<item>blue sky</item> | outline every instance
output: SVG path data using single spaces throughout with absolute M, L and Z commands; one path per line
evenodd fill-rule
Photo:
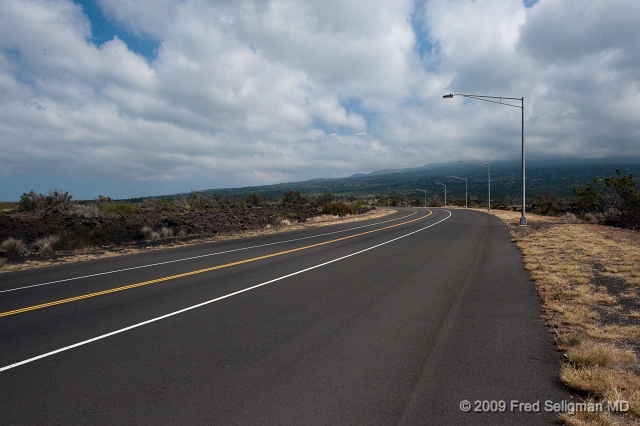
M 523 0 L 325 0 L 246 0 L 242 2 L 183 0 L 138 1 L 134 0 L 6 0 L 0 13 L 0 200 L 13 200 L 32 189 L 42 193 L 61 187 L 78 199 L 138 197 L 212 188 L 267 184 L 460 160 L 486 161 L 516 160 L 520 154 L 520 110 L 478 102 L 441 99 L 446 92 L 525 97 L 525 138 L 529 158 L 604 158 L 614 156 L 640 157 L 640 3 L 635 0 L 615 1 Z
M 89 21 L 91 26 L 91 40 L 96 46 L 100 46 L 116 37 L 124 41 L 130 50 L 145 57 L 150 62 L 156 58 L 160 41 L 147 34 L 138 32 L 137 34 L 128 31 L 126 26 L 115 19 L 106 17 L 99 3 L 93 0 L 74 0 L 74 3 L 81 6 L 83 13 Z

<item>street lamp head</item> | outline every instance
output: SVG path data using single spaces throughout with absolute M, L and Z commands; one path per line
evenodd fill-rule
M 451 94 L 445 95 L 444 94 L 443 99 L 453 98 L 453 94 L 449 93 Z

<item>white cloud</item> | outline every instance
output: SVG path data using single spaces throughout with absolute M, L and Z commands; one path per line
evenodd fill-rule
M 80 7 L 68 0 L 6 0 L 0 17 L 0 166 L 6 179 L 25 179 L 25 171 L 34 170 L 47 174 L 51 187 L 64 176 L 119 180 L 121 188 L 142 181 L 157 182 L 157 193 L 163 193 L 168 184 L 201 188 L 269 183 L 410 166 L 469 157 L 491 161 L 519 156 L 520 111 L 476 101 L 442 100 L 443 93 L 456 92 L 525 97 L 525 130 L 530 156 L 569 156 L 640 155 L 638 145 L 640 114 L 640 29 L 640 3 L 630 0 L 604 4 L 598 1 L 541 0 L 528 9 L 520 0 L 427 0 L 421 4 L 408 0 L 342 1 L 245 0 L 241 1 L 165 0 L 152 3 L 128 0 L 99 0 L 105 16 L 132 33 L 159 39 L 157 56 L 144 59 L 117 37 L 97 47 L 90 36 L 99 23 L 89 21 Z M 421 59 L 417 43 L 435 48 Z M 412 22 L 424 22 L 425 28 L 412 28 Z

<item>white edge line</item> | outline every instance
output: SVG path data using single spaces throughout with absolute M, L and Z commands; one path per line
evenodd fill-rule
M 342 257 L 331 260 L 299 271 L 280 277 L 222 296 L 185 308 L 123 328 L 89 339 L 52 351 L 9 365 L 0 368 L 1 372 L 51 356 L 78 347 L 118 334 L 158 321 L 228 298 L 269 284 L 328 265 L 379 247 L 422 231 L 438 224 L 448 219 L 451 215 L 450 211 L 446 210 L 450 215 L 437 222 L 417 230 L 390 240 Z
M 332 232 L 294 239 L 264 244 L 219 252 L 162 262 L 115 270 L 64 279 L 43 283 L 8 289 L 0 290 L 0 293 L 4 293 L 65 282 L 105 275 L 157 266 L 191 260 L 235 252 L 264 247 L 314 238 L 345 232 L 378 225 L 399 220 L 410 217 L 418 213 L 415 210 L 412 214 L 405 216 L 371 224 L 364 225 L 352 228 Z

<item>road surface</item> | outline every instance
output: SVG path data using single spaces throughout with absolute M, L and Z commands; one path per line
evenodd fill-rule
M 408 209 L 380 219 L 239 240 L 200 245 L 0 275 L 0 424 L 95 424 L 348 425 L 553 424 L 557 414 L 545 412 L 545 402 L 570 398 L 557 379 L 560 357 L 540 318 L 540 303 L 517 248 L 510 241 L 507 227 L 497 218 L 479 212 L 437 209 Z M 465 400 L 472 404 L 470 413 L 463 410 Z

